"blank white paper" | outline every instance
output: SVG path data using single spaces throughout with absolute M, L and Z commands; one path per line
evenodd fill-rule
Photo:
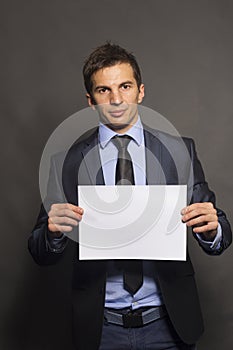
M 187 205 L 187 185 L 150 185 L 148 186 L 78 186 L 78 190 L 79 206 L 84 209 L 83 217 L 79 225 L 79 260 L 117 259 L 138 259 L 161 260 L 186 260 L 186 247 L 187 241 L 186 226 L 181 220 L 181 209 Z

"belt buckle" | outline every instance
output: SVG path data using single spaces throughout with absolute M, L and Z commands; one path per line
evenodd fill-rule
M 122 315 L 123 323 L 123 327 L 126 328 L 134 328 L 143 326 L 143 321 L 141 313 L 140 315 L 135 313 L 134 313 L 130 312 Z

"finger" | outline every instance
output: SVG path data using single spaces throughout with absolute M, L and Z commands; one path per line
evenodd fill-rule
M 199 207 L 199 208 L 194 209 L 191 211 L 183 215 L 182 220 L 182 221 L 186 222 L 196 217 L 202 216 L 205 215 L 212 215 L 217 221 L 217 213 L 216 209 L 212 208 L 211 209 L 203 207 Z
M 83 214 L 83 208 L 80 207 L 69 203 L 56 203 L 51 206 L 51 211 L 56 211 L 60 210 L 65 209 L 71 210 L 80 214 Z
M 71 232 L 73 228 L 72 226 L 60 225 L 49 224 L 48 227 L 48 229 L 52 232 L 59 232 L 66 233 Z
M 73 206 L 73 209 L 72 210 L 77 213 L 81 215 L 83 215 L 84 211 L 84 209 L 78 206 Z
M 70 209 L 64 208 L 66 209 L 62 208 L 64 209 L 51 210 L 48 214 L 49 217 L 69 217 L 80 221 L 82 217 L 82 215 L 81 214 Z
M 200 209 L 202 208 L 208 210 L 210 210 L 214 208 L 213 203 L 209 202 L 205 202 L 201 203 L 194 203 L 182 209 L 181 212 L 182 215 L 186 214 L 194 210 Z
M 49 223 L 57 225 L 57 224 L 60 225 L 64 224 L 65 225 L 77 226 L 78 225 L 78 221 L 70 218 L 68 217 L 50 217 L 48 220 Z
M 215 215 L 209 214 L 210 215 L 205 215 L 199 216 L 189 220 L 189 221 L 186 222 L 186 225 L 190 227 L 191 226 L 193 226 L 207 223 L 214 222 L 218 222 L 217 217 Z
M 205 232 L 216 230 L 218 226 L 215 222 L 211 222 L 209 223 L 208 223 L 205 225 L 193 228 L 193 232 L 196 233 L 207 233 Z

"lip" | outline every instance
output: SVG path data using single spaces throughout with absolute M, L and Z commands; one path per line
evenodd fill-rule
M 109 111 L 109 114 L 113 117 L 120 117 L 124 114 L 126 110 L 125 109 L 123 110 L 115 110 Z

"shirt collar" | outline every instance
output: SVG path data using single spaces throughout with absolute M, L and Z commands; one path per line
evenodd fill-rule
M 99 124 L 99 141 L 101 148 L 105 148 L 111 139 L 116 135 L 121 135 L 107 127 L 106 125 L 101 122 Z M 140 117 L 138 117 L 138 119 L 136 123 L 132 125 L 132 127 L 123 135 L 126 135 L 131 136 L 134 141 L 140 146 L 143 142 L 144 137 L 143 134 L 143 128 Z

